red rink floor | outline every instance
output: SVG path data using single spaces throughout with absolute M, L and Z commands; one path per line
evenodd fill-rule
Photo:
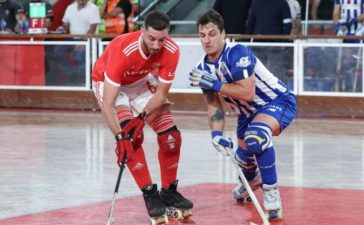
M 364 191 L 358 190 L 329 189 L 293 187 L 281 187 L 281 192 L 284 211 L 284 220 L 270 223 L 274 225 L 282 224 L 289 225 L 355 225 L 364 224 Z M 259 216 L 253 204 L 237 204 L 232 198 L 230 193 L 234 186 L 229 184 L 208 183 L 180 188 L 180 191 L 194 202 L 193 215 L 190 220 L 182 221 L 178 221 L 170 220 L 170 224 L 227 225 L 237 225 L 235 224 L 247 225 L 251 222 L 257 223 L 261 223 Z M 84 205 L 77 207 L 68 208 L 0 220 L 0 225 L 94 225 L 106 224 L 107 214 L 112 201 L 104 201 L 97 204 Z M 136 225 L 149 224 L 146 210 L 141 195 L 116 200 L 115 213 L 115 225 Z M 260 190 L 256 192 L 258 199 L 262 198 Z M 123 188 L 121 185 L 120 191 L 121 193 Z

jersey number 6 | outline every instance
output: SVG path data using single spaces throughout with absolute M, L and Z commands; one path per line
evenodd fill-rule
M 151 83 L 153 82 L 147 81 L 146 83 L 150 92 L 153 93 L 155 93 L 157 91 L 157 87 L 156 86 Z

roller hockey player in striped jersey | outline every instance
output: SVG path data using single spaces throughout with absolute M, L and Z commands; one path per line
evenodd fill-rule
M 224 112 L 219 98 L 220 94 L 227 104 L 238 114 L 237 125 L 238 146 L 235 152 L 235 157 L 253 190 L 262 187 L 264 195 L 264 206 L 269 220 L 280 219 L 284 216 L 278 187 L 275 160 L 275 152 L 272 141 L 272 136 L 278 135 L 292 122 L 296 115 L 296 98 L 279 79 L 272 74 L 253 53 L 250 49 L 240 43 L 230 43 L 225 41 L 224 23 L 220 14 L 213 10 L 209 10 L 198 18 L 196 24 L 199 34 L 200 41 L 206 54 L 200 61 L 190 74 L 191 85 L 202 88 L 207 105 L 209 125 L 211 129 L 212 143 L 218 151 L 226 154 L 226 147 L 232 148 L 233 144 L 231 140 L 223 136 L 224 124 Z M 240 181 L 238 185 L 233 192 L 233 196 L 240 200 L 249 200 L 248 193 Z

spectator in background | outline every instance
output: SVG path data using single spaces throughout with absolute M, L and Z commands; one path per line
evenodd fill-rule
M 296 0 L 286 0 L 289 6 L 292 20 L 292 24 L 291 35 L 300 35 L 301 33 L 301 7 L 298 1 Z
M 364 5 L 364 0 L 350 1 L 345 1 L 335 0 L 335 3 L 333 11 L 333 20 L 335 24 L 335 31 L 337 35 L 352 36 L 364 36 L 364 11 L 363 13 Z M 341 65 L 338 69 L 339 77 L 339 90 L 341 91 L 352 92 L 361 91 L 361 81 L 362 77 L 359 71 L 361 59 L 361 48 L 355 47 L 342 47 L 339 53 L 339 60 L 338 65 Z M 344 39 L 343 42 L 346 43 L 362 43 L 362 41 L 357 39 Z
M 134 23 L 133 19 L 134 17 L 134 11 L 132 3 L 128 0 L 104 0 L 104 1 L 100 9 L 100 14 L 101 18 L 105 20 L 105 34 L 119 34 L 131 32 L 133 31 Z
M 251 9 L 248 19 L 247 33 L 252 34 L 280 35 L 286 35 L 290 34 L 292 27 L 292 21 L 290 11 L 288 4 L 285 0 L 274 0 L 276 1 L 268 0 L 254 0 Z M 280 40 L 274 40 L 277 41 L 282 41 Z
M 311 14 L 311 18 L 314 20 L 332 20 L 332 16 L 334 5 L 334 0 L 313 0 Z
M 311 18 L 314 20 L 332 20 L 332 16 L 334 4 L 334 0 L 313 0 L 311 14 Z M 331 27 L 332 28 L 331 24 L 317 24 L 317 26 L 313 26 L 318 28 L 319 30 L 319 34 L 327 34 L 332 33 Z
M 95 34 L 98 23 L 100 23 L 100 15 L 96 5 L 92 3 L 88 2 L 88 0 L 76 0 L 75 2 L 68 6 L 65 12 L 64 16 L 62 20 L 63 24 L 57 28 L 58 31 L 63 33 L 78 34 Z
M 54 15 L 51 28 L 50 27 L 50 32 L 56 32 L 57 28 L 62 25 L 62 20 L 67 7 L 73 3 L 75 1 L 73 0 L 66 0 L 58 1 L 58 0 L 52 4 L 53 14 Z
M 1 32 L 6 33 L 12 33 L 17 32 L 16 26 L 18 21 L 18 19 L 23 13 L 24 12 L 21 6 L 17 1 L 13 0 L 0 0 L 0 26 Z
M 216 11 L 223 17 L 224 21 L 224 25 L 226 34 L 245 34 L 246 32 L 246 25 L 249 13 L 250 8 L 252 3 L 252 0 L 229 0 L 228 3 L 226 1 L 220 0 L 216 0 L 214 4 L 213 9 Z
M 291 34 L 292 24 L 290 9 L 286 0 L 254 0 L 251 7 L 248 19 L 247 33 L 257 35 L 287 35 Z M 287 82 L 288 77 L 285 77 L 284 52 L 284 47 L 275 46 L 263 47 L 259 46 L 252 48 L 260 59 L 268 68 L 272 73 L 277 75 L 282 81 Z M 266 41 L 271 42 L 275 42 L 288 41 L 286 40 L 278 39 L 260 40 L 258 39 L 253 41 L 262 42 Z

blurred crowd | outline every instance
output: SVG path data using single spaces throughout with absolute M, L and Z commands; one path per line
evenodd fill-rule
M 226 34 L 276 34 L 280 35 L 290 34 L 297 35 L 302 34 L 302 21 L 306 19 L 313 21 L 321 21 L 321 23 L 313 22 L 310 28 L 310 34 L 358 35 L 357 30 L 361 31 L 363 8 L 362 0 L 353 1 L 347 0 L 231 0 L 227 1 L 215 0 L 213 8 L 222 15 L 225 21 Z M 0 0 L 0 27 L 2 33 L 46 33 L 95 34 L 119 34 L 133 31 L 135 27 L 133 18 L 150 4 L 152 0 Z M 355 7 L 362 7 L 356 11 Z M 308 12 L 305 11 L 308 5 Z M 39 13 L 39 9 L 44 11 Z
M 81 34 L 119 34 L 133 31 L 134 25 L 133 21 L 135 14 L 139 12 L 145 4 L 149 4 L 149 1 L 127 0 L 0 0 L 0 30 L 2 34 L 15 33 L 19 34 L 28 33 L 58 33 Z

